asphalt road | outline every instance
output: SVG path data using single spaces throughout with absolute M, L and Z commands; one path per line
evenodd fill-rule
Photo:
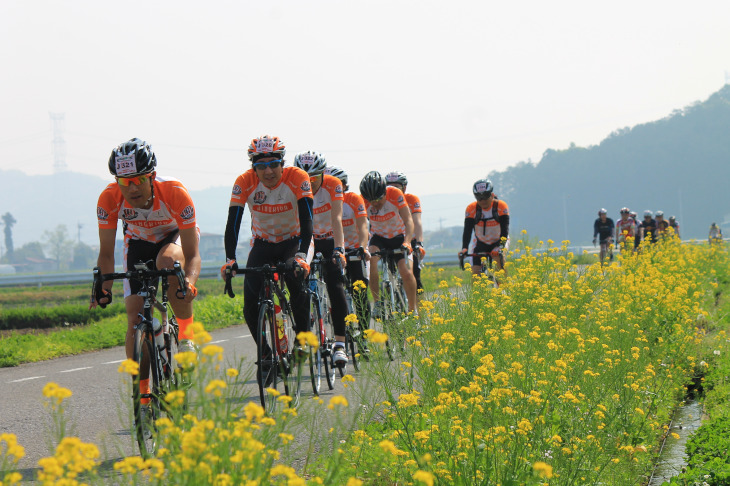
M 130 455 L 139 453 L 130 431 L 131 415 L 131 389 L 117 369 L 124 358 L 124 348 L 118 347 L 111 349 L 10 368 L 0 368 L 0 433 L 14 433 L 27 454 L 17 465 L 26 480 L 34 478 L 38 460 L 52 454 L 49 442 L 51 426 L 50 414 L 44 407 L 43 387 L 50 381 L 73 391 L 73 395 L 64 402 L 70 430 L 66 435 L 78 437 L 85 442 L 94 442 L 99 448 L 102 460 L 110 464 Z M 244 359 L 241 369 L 243 374 L 249 371 L 250 380 L 237 382 L 258 404 L 258 391 L 252 371 L 255 344 L 246 325 L 241 325 L 211 332 L 212 342 L 224 348 L 224 369 L 234 367 Z M 346 391 L 338 378 L 334 390 L 329 390 L 323 376 L 320 396 L 327 402 L 331 396 L 344 394 L 351 396 L 350 390 Z M 305 376 L 302 397 L 303 401 L 313 396 L 309 377 Z M 348 367 L 348 372 L 353 373 L 352 367 Z

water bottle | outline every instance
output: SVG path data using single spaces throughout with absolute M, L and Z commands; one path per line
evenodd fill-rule
M 164 363 L 166 362 L 165 351 L 165 341 L 164 336 L 163 327 L 160 321 L 155 317 L 153 317 L 152 321 L 155 343 L 159 351 L 160 356 Z
M 275 318 L 277 333 L 277 338 L 276 340 L 278 348 L 280 354 L 286 354 L 288 351 L 288 340 L 286 334 L 286 327 L 285 317 L 281 307 L 279 305 L 278 298 L 274 295 L 274 302 Z

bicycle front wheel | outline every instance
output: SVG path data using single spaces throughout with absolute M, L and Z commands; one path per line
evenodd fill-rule
M 160 407 L 159 396 L 151 391 L 159 389 L 159 377 L 155 371 L 157 363 L 154 352 L 152 335 L 141 328 L 135 330 L 133 360 L 140 364 L 140 372 L 133 381 L 133 398 L 134 432 L 139 448 L 141 456 L 146 459 L 153 456 L 157 448 L 157 437 L 156 422 L 160 415 Z M 139 382 L 141 374 L 148 374 L 150 388 L 149 392 L 141 393 Z M 147 370 L 147 373 L 143 373 L 143 368 Z
M 319 290 L 324 296 L 320 302 L 321 317 L 320 321 L 321 325 L 321 338 L 322 358 L 326 380 L 330 391 L 334 388 L 335 371 L 333 361 L 332 349 L 334 340 L 334 333 L 328 297 L 323 283 Z
M 279 357 L 276 342 L 276 328 L 273 304 L 267 302 L 262 304 L 259 311 L 257 339 L 257 381 L 259 389 L 260 401 L 266 412 L 273 412 L 277 406 L 279 396 L 287 393 L 285 380 L 283 379 L 286 375 L 285 364 Z
M 310 322 L 312 331 L 318 338 L 320 344 L 315 352 L 310 347 L 310 356 L 309 360 L 311 380 L 314 394 L 318 396 L 320 392 L 323 363 L 322 360 L 322 343 L 325 341 L 322 335 L 319 313 L 319 301 L 315 294 L 311 294 L 309 303 L 310 307 Z

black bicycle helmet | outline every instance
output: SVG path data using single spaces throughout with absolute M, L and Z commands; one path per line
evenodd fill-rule
M 475 182 L 473 186 L 473 193 L 476 199 L 485 199 L 489 197 L 493 192 L 493 185 L 489 179 L 480 179 Z
M 399 171 L 392 171 L 385 176 L 386 183 L 389 185 L 394 183 L 401 184 L 405 188 L 408 182 L 405 174 Z
M 371 171 L 366 174 L 361 181 L 360 186 L 360 191 L 363 198 L 369 201 L 377 200 L 385 195 L 386 191 L 386 181 L 380 173 L 376 171 Z
M 327 166 L 325 158 L 322 154 L 312 151 L 306 151 L 308 152 L 303 152 L 296 155 L 294 161 L 294 165 L 304 170 L 310 176 L 317 176 L 323 174 Z
M 108 166 L 110 173 L 117 177 L 132 177 L 153 172 L 156 167 L 156 157 L 150 145 L 146 142 L 138 138 L 134 138 L 119 145 L 113 150 L 109 159 Z
M 348 176 L 346 172 L 341 168 L 337 166 L 328 166 L 326 170 L 325 169 L 325 174 L 331 175 L 339 179 L 346 190 L 348 187 Z

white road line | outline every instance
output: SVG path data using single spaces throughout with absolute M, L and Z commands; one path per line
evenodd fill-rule
M 45 378 L 45 376 L 33 376 L 35 377 L 30 377 L 14 380 L 7 382 L 10 383 L 15 383 L 32 380 L 37 379 Z
M 77 368 L 73 369 L 65 370 L 60 371 L 59 373 L 65 373 L 78 371 L 87 369 L 91 369 L 93 367 L 80 367 L 82 368 Z
M 244 334 L 246 335 L 236 336 L 235 335 L 234 339 L 239 339 L 249 337 L 251 337 L 251 334 Z
M 229 341 L 228 339 L 221 339 L 223 340 L 212 341 L 209 343 L 207 344 L 214 344 L 221 343 Z
M 104 364 L 115 364 L 120 363 L 126 360 L 114 360 L 116 361 L 112 361 L 101 363 Z

